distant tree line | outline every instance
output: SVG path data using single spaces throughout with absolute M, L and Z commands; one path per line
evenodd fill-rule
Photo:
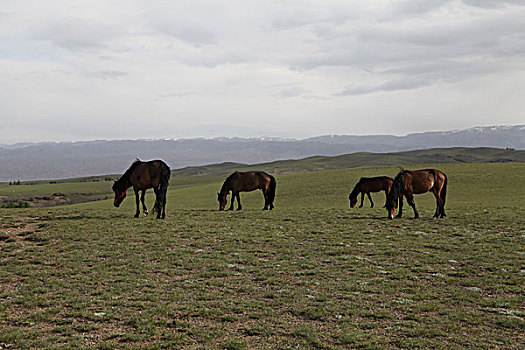
M 16 180 L 18 181 L 10 181 L 9 184 L 10 186 L 15 185 L 21 185 L 21 184 L 20 180 Z

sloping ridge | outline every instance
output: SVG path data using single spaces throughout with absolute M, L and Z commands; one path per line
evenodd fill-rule
M 326 156 L 317 156 L 296 160 L 286 160 L 250 165 L 238 163 L 225 163 L 178 169 L 173 171 L 174 176 L 211 175 L 221 176 L 236 170 L 244 171 L 257 169 L 276 174 L 282 174 L 313 171 L 341 169 L 365 166 L 385 166 L 431 164 L 462 163 L 520 163 L 525 162 L 525 151 L 483 147 L 477 148 L 457 147 L 453 148 L 440 148 L 402 152 L 382 153 L 361 152 L 330 157 Z

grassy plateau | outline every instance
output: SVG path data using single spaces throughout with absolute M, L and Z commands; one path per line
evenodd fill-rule
M 263 212 L 262 192 L 242 193 L 243 211 L 218 212 L 217 194 L 224 177 L 212 175 L 173 176 L 169 188 L 166 220 L 157 220 L 152 216 L 134 219 L 134 196 L 129 196 L 118 210 L 107 200 L 56 207 L 0 208 L 0 349 L 46 348 L 51 349 L 491 349 L 525 349 L 525 163 L 498 164 L 447 164 L 407 167 L 415 170 L 433 166 L 448 174 L 447 218 L 436 220 L 431 218 L 435 209 L 435 198 L 429 193 L 414 197 L 422 218 L 414 221 L 411 208 L 405 204 L 404 219 L 387 220 L 383 193 L 372 194 L 376 206 L 371 209 L 367 198 L 364 208 L 349 209 L 348 194 L 361 176 L 396 175 L 397 167 L 368 167 L 277 175 L 276 210 Z M 61 193 L 95 193 L 99 199 L 111 195 L 111 181 L 73 184 L 0 185 L 0 197 L 23 199 L 27 190 L 32 197 Z M 152 190 L 147 195 L 150 210 L 154 196 Z

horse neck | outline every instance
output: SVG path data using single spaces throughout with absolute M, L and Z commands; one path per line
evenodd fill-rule
M 120 186 L 126 186 L 125 189 L 129 188 L 131 186 L 130 179 L 131 175 L 140 164 L 144 163 L 138 159 L 126 170 L 126 171 L 120 178 L 120 179 L 116 181 L 118 182 Z
M 392 185 L 390 193 L 392 197 L 396 202 L 400 194 L 400 192 L 403 188 L 404 187 L 403 176 L 404 175 L 403 173 L 399 173 L 394 180 Z
M 353 189 L 351 193 L 350 192 L 350 197 L 357 197 L 358 193 L 359 195 L 360 189 L 360 182 L 356 184 Z
M 130 179 L 130 175 L 129 173 L 125 173 L 125 174 L 121 176 L 121 178 L 117 180 L 117 184 L 120 189 L 125 190 L 131 186 Z
M 220 194 L 227 194 L 231 189 L 230 179 L 228 178 L 223 184 L 221 188 Z

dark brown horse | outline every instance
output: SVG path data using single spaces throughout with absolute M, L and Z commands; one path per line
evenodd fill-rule
M 448 180 L 446 175 L 441 171 L 434 169 L 425 169 L 414 171 L 402 170 L 395 178 L 390 192 L 387 198 L 385 206 L 388 212 L 388 218 L 392 219 L 399 200 L 399 209 L 397 218 L 402 217 L 403 196 L 405 196 L 409 205 L 413 208 L 415 218 L 420 217 L 415 205 L 413 194 L 422 194 L 430 191 L 435 195 L 437 206 L 434 218 L 442 217 L 446 216 L 444 208 L 445 204 Z
M 354 187 L 352 191 L 349 196 L 350 203 L 350 207 L 353 208 L 355 207 L 359 193 L 361 193 L 361 202 L 359 208 L 363 207 L 364 197 L 365 193 L 367 195 L 373 209 L 374 205 L 371 197 L 370 192 L 377 192 L 384 191 L 387 196 L 392 186 L 393 180 L 392 178 L 385 176 L 380 177 L 374 177 L 370 178 L 362 177 Z
M 133 186 L 136 198 L 136 209 L 135 218 L 139 217 L 140 212 L 139 207 L 139 191 L 142 191 L 140 198 L 143 208 L 144 215 L 149 215 L 145 205 L 144 200 L 147 189 L 153 188 L 156 196 L 156 201 L 152 212 L 157 212 L 157 218 L 165 219 L 165 209 L 167 190 L 169 184 L 170 174 L 170 169 L 162 160 L 156 160 L 144 162 L 137 159 L 125 173 L 114 183 L 112 188 L 115 193 L 114 206 L 118 207 L 126 196 L 126 192 L 129 187 Z
M 274 207 L 273 203 L 275 196 L 276 182 L 274 177 L 262 171 L 251 171 L 249 172 L 236 172 L 230 175 L 224 182 L 220 192 L 218 194 L 219 210 L 224 210 L 227 203 L 227 196 L 231 190 L 232 194 L 231 203 L 229 210 L 233 210 L 235 198 L 237 198 L 238 207 L 237 210 L 241 210 L 242 206 L 240 200 L 239 192 L 261 189 L 263 193 L 265 201 L 264 210 L 270 209 L 271 211 Z

